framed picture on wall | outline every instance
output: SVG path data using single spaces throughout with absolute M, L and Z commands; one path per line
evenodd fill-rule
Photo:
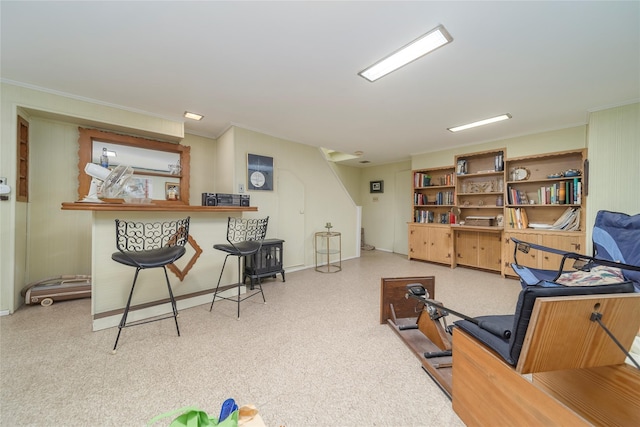
M 165 185 L 165 191 L 166 199 L 169 200 L 180 200 L 180 185 L 179 183 L 171 182 L 166 182 Z
M 384 181 L 380 180 L 381 181 L 370 181 L 370 193 L 383 193 L 384 191 Z
M 247 161 L 247 178 L 248 184 L 247 186 L 248 190 L 257 190 L 274 191 L 274 182 L 273 171 L 274 165 L 272 157 L 258 155 L 252 154 L 248 154 Z

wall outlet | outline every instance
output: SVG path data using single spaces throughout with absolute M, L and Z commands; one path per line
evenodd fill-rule
M 7 185 L 7 179 L 4 177 L 0 177 L 0 185 Z
M 238 185 L 238 192 L 240 193 L 244 193 L 245 189 L 244 183 L 243 185 L 242 183 Z

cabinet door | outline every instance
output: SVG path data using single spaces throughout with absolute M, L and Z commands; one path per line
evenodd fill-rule
M 408 238 L 409 242 L 409 252 L 408 256 L 410 259 L 428 260 L 428 248 L 427 243 L 429 236 L 429 228 L 422 226 L 409 225 L 409 234 Z
M 448 228 L 435 227 L 430 229 L 429 247 L 428 254 L 431 261 L 449 264 L 451 263 L 451 230 Z
M 478 233 L 471 231 L 455 231 L 456 259 L 457 264 L 471 266 L 478 266 Z
M 542 236 L 541 243 L 544 246 L 570 252 L 582 253 L 582 235 L 554 235 L 550 234 Z M 546 252 L 541 252 L 541 262 L 542 268 L 548 270 L 558 270 L 562 257 L 562 256 Z M 564 267 L 565 270 L 571 270 L 573 262 L 572 260 L 568 260 Z
M 510 237 L 514 237 L 521 241 L 538 244 L 540 241 L 539 235 L 526 233 L 513 233 L 509 232 L 504 234 L 504 250 L 505 264 L 504 275 L 517 276 L 511 267 L 511 264 L 515 262 L 514 255 L 515 244 Z M 539 251 L 531 249 L 528 253 L 526 253 L 519 251 L 517 255 L 519 265 L 520 265 L 532 268 L 540 268 L 540 258 Z
M 501 271 L 501 252 L 502 250 L 501 233 L 488 233 L 478 232 L 478 267 L 492 270 Z

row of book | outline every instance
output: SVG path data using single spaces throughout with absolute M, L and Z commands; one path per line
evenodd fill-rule
M 431 200 L 431 202 L 435 202 L 436 205 L 454 205 L 454 195 L 453 191 L 447 191 L 445 192 L 436 192 L 434 199 L 436 200 Z M 419 193 L 415 192 L 414 195 L 414 205 L 426 205 L 430 202 L 426 194 Z
M 437 177 L 439 178 L 435 182 L 429 174 L 420 172 L 416 172 L 414 175 L 414 187 L 418 188 L 421 187 L 426 187 L 434 185 L 441 185 L 454 186 L 454 174 L 452 173 Z
M 434 211 L 424 210 L 415 210 L 414 221 L 417 223 L 432 223 L 436 222 L 443 224 L 456 224 L 455 215 L 449 212 L 436 214 Z
M 523 229 L 530 228 L 554 230 L 572 231 L 576 231 L 580 229 L 580 207 L 575 207 L 573 208 L 567 208 L 559 218 L 552 224 L 536 224 L 530 223 L 525 208 L 506 208 L 505 213 L 505 218 L 510 227 L 516 229 Z
M 506 222 L 509 224 L 510 228 L 520 229 L 524 229 L 528 228 L 529 224 L 528 218 L 526 212 L 525 208 L 506 208 L 505 215 Z
M 555 204 L 581 204 L 582 200 L 582 181 L 575 177 L 573 180 L 561 181 L 548 186 L 542 186 L 537 191 L 537 203 L 542 205 Z M 513 205 L 524 205 L 530 203 L 530 199 L 525 191 L 509 186 L 507 194 L 508 198 L 508 204 Z

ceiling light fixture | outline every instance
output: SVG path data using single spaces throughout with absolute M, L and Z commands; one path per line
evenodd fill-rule
M 403 47 L 394 53 L 379 61 L 357 74 L 372 82 L 433 51 L 440 47 L 449 43 L 453 40 L 442 24 L 434 29 Z
M 512 117 L 509 113 L 501 115 L 486 119 L 463 125 L 454 127 L 448 128 L 447 129 L 452 132 L 456 132 L 464 130 L 471 128 L 501 121 L 506 120 L 512 118 Z
M 204 116 L 199 114 L 186 111 L 185 110 L 184 117 L 187 118 L 200 121 Z

